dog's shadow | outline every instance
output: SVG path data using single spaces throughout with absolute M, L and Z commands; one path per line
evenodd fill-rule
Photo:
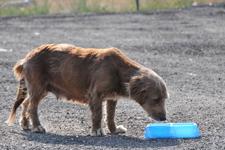
M 140 138 L 132 137 L 124 135 L 109 135 L 102 137 L 82 136 L 78 136 L 60 135 L 51 133 L 41 134 L 36 134 L 28 132 L 26 132 L 20 133 L 28 139 L 26 140 L 38 142 L 46 144 L 54 144 L 67 145 L 71 145 L 98 146 L 102 146 L 114 148 L 145 148 L 149 147 L 153 148 L 164 147 L 175 146 L 180 144 L 180 141 L 176 139 L 152 140 L 145 140 Z

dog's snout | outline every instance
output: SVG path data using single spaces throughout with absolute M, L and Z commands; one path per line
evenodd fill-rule
M 166 121 L 167 119 L 165 114 L 156 114 L 158 115 L 154 114 L 156 115 L 150 115 L 150 118 L 151 116 L 154 120 L 159 121 Z
M 165 121 L 166 120 L 166 116 L 164 115 L 165 116 L 160 116 L 159 120 L 161 121 Z
M 158 114 L 156 118 L 157 121 L 165 121 L 166 119 L 166 115 L 164 114 Z

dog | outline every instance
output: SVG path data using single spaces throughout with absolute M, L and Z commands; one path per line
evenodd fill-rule
M 118 127 L 114 121 L 115 111 L 117 100 L 121 97 L 126 97 L 135 101 L 144 109 L 151 118 L 160 121 L 166 120 L 165 100 L 168 98 L 168 94 L 166 85 L 162 78 L 152 70 L 145 67 L 129 58 L 117 48 L 108 48 L 104 49 L 86 48 L 77 47 L 73 45 L 65 44 L 46 44 L 38 47 L 29 52 L 26 57 L 17 62 L 13 68 L 15 76 L 19 81 L 16 100 L 11 111 L 7 122 L 9 126 L 15 122 L 17 109 L 22 103 L 22 110 L 20 124 L 23 130 L 30 130 L 37 133 L 45 133 L 45 130 L 40 123 L 37 111 L 40 101 L 50 92 L 54 94 L 59 99 L 63 98 L 69 101 L 88 104 L 91 112 L 92 126 L 91 135 L 96 136 L 101 136 L 105 135 L 104 131 L 101 126 L 102 114 L 102 105 L 105 100 L 106 102 L 107 123 L 110 133 L 122 133 L 126 132 L 126 128 L 121 125 Z

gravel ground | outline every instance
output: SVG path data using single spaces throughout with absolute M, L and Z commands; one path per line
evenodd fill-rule
M 0 149 L 73 149 L 163 149 L 167 150 L 178 149 L 225 149 L 225 117 L 224 119 L 225 110 L 225 9 L 221 7 L 199 7 L 189 9 L 147 13 L 143 14 L 100 14 L 53 16 L 25 17 L 8 17 L 0 18 Z M 108 135 L 105 137 L 92 137 L 88 136 L 91 124 L 90 119 L 90 113 L 87 106 L 74 105 L 56 100 L 54 96 L 50 94 L 40 106 L 39 111 L 41 122 L 48 132 L 45 134 L 35 134 L 21 131 L 18 122 L 18 117 L 16 124 L 9 128 L 4 122 L 14 101 L 15 97 L 17 82 L 14 77 L 11 70 L 16 61 L 21 58 L 31 49 L 43 43 L 69 43 L 84 47 L 116 47 L 122 49 L 129 57 L 154 70 L 164 78 L 167 83 L 170 94 L 170 98 L 167 102 L 168 118 L 169 122 L 195 122 L 200 126 L 202 137 L 198 139 L 177 139 L 153 140 L 147 141 L 143 139 L 143 132 L 144 128 L 148 123 L 152 122 L 138 104 L 130 100 L 120 100 L 117 109 L 117 122 L 128 128 L 128 133 L 120 135 Z M 16 114 L 20 114 L 20 108 Z

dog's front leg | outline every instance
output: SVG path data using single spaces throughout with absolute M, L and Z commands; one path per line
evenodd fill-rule
M 92 126 L 91 135 L 94 136 L 103 136 L 105 135 L 104 131 L 101 127 L 102 115 L 102 99 L 99 97 L 93 97 L 89 103 L 89 105 L 92 115 L 91 113 L 92 121 Z
M 124 133 L 128 130 L 126 128 L 121 125 L 117 126 L 116 125 L 114 120 L 115 116 L 115 112 L 117 101 L 115 100 L 108 100 L 107 103 L 107 121 L 108 127 L 111 133 Z

